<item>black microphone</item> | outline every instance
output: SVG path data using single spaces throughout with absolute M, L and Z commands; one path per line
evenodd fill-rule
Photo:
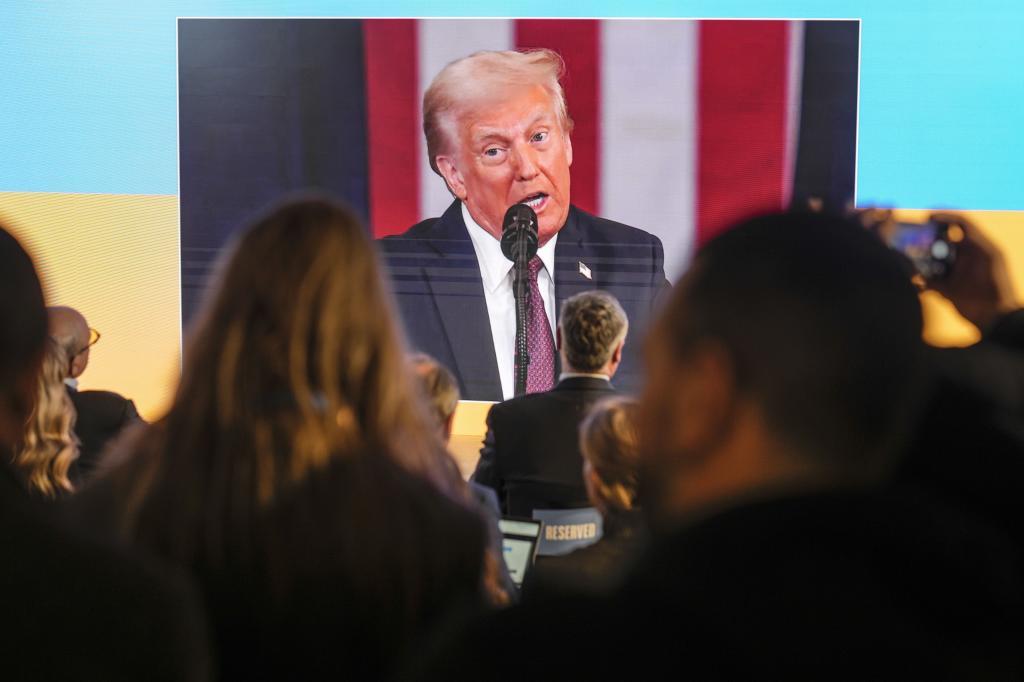
M 520 203 L 512 206 L 508 209 L 504 217 L 502 226 L 501 247 L 503 254 L 511 261 L 526 264 L 536 254 L 538 247 L 538 233 L 537 216 L 533 209 L 526 204 Z

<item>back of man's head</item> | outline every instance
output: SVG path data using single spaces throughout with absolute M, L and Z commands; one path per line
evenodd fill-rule
M 0 427 L 4 423 L 22 424 L 31 408 L 32 394 L 47 332 L 47 319 L 40 283 L 31 259 L 15 238 L 0 226 Z M 0 432 L 0 438 L 10 439 L 17 434 Z
M 705 340 L 725 350 L 736 392 L 757 404 L 768 430 L 794 454 L 840 472 L 872 476 L 888 467 L 901 437 L 909 429 L 922 366 L 922 314 L 916 292 L 901 261 L 873 235 L 841 218 L 817 214 L 774 214 L 747 220 L 704 245 L 664 313 L 660 336 L 669 353 L 681 359 Z
M 607 292 L 597 290 L 579 293 L 567 299 L 562 305 L 559 321 L 562 354 L 566 364 L 565 370 L 583 373 L 599 373 L 611 362 L 617 367 L 616 357 L 620 354 L 628 328 L 627 317 L 617 299 Z
M 50 334 L 62 349 L 70 360 L 74 360 L 87 347 L 90 333 L 87 321 L 81 313 L 73 308 L 65 306 L 52 306 L 47 309 Z M 81 373 L 72 371 L 74 377 Z M 84 371 L 84 362 L 82 367 Z

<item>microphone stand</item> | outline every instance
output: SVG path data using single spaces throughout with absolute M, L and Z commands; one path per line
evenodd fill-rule
M 531 292 L 529 279 L 529 262 L 537 252 L 538 244 L 537 214 L 527 205 L 521 203 L 512 206 L 507 210 L 502 224 L 501 247 L 503 255 L 513 262 L 513 290 L 516 314 L 516 326 L 514 368 L 514 395 L 519 396 L 527 393 L 527 378 L 530 361 L 528 346 L 528 318 L 531 302 Z
M 516 324 L 514 374 L 514 396 L 526 395 L 528 368 L 530 361 L 528 350 L 527 321 L 531 295 L 528 278 L 529 259 L 526 239 L 519 238 L 514 249 L 515 257 L 513 263 L 513 290 L 515 302 Z

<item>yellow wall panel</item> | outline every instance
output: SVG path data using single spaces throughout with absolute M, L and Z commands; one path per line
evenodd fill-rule
M 103 337 L 92 350 L 89 366 L 79 381 L 82 388 L 113 390 L 133 399 L 145 418 L 153 420 L 168 407 L 180 371 L 180 312 L 178 204 L 176 196 L 102 195 L 0 192 L 0 222 L 15 234 L 32 254 L 42 279 L 48 305 L 68 305 L 79 309 Z

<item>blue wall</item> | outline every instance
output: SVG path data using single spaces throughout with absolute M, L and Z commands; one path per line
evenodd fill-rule
M 359 2 L 209 2 L 133 1 L 27 3 L 7 0 L 0 8 L 0 191 L 30 191 L 144 194 L 177 194 L 176 63 L 176 16 L 548 16 L 589 16 L 862 18 L 858 202 L 915 207 L 948 207 L 982 209 L 1024 209 L 1024 5 L 1016 0 L 940 1 L 847 0 L 766 2 L 707 0 L 684 2 L 637 0 L 629 3 L 576 0 L 570 5 L 536 1 L 496 2 L 374 0 Z

